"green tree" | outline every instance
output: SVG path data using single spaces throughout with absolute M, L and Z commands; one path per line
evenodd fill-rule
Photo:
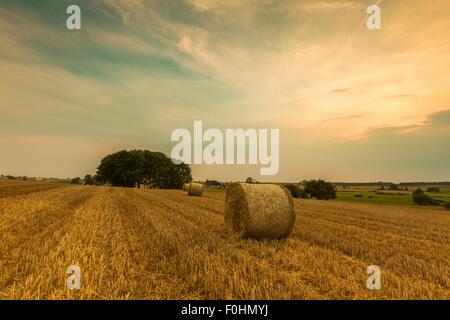
M 98 180 L 104 183 L 109 183 L 114 186 L 130 187 L 139 186 L 142 184 L 157 186 L 161 188 L 181 188 L 182 184 L 192 180 L 190 167 L 184 163 L 178 164 L 174 164 L 172 160 L 164 154 L 159 152 L 153 152 L 146 150 L 137 150 L 127 151 L 124 150 L 111 154 L 103 158 L 97 169 Z
M 398 186 L 396 184 L 392 183 L 391 183 L 389 187 L 390 190 L 398 190 Z
M 319 200 L 324 200 L 335 199 L 336 197 L 336 187 L 332 184 L 329 182 L 323 181 L 325 180 L 311 180 L 306 182 L 304 190 L 307 193 L 312 197 L 313 197 Z
M 81 182 L 82 182 L 80 177 L 74 177 L 76 178 L 72 178 L 70 183 L 73 184 L 81 184 Z
M 246 179 L 246 183 L 251 183 L 249 184 L 254 183 L 255 183 L 255 180 L 251 177 L 247 177 Z
M 439 205 L 439 203 L 431 197 L 427 195 L 423 192 L 421 188 L 419 188 L 413 192 L 412 195 L 412 201 L 420 205 Z
M 89 174 L 87 175 L 85 175 L 84 180 L 84 184 L 87 185 L 93 185 L 95 184 L 95 180 L 93 176 Z
M 297 184 L 284 184 L 284 185 L 290 192 L 293 198 L 305 198 L 303 199 L 309 198 L 309 195 Z

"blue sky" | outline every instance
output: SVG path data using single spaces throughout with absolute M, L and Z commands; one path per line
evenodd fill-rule
M 73 1 L 0 1 L 0 151 L 0 174 L 66 177 L 93 173 L 101 158 L 108 153 L 122 149 L 143 148 L 171 153 L 170 133 L 177 128 L 192 128 L 193 120 L 203 120 L 205 126 L 217 128 L 280 128 L 280 173 L 273 177 L 259 177 L 259 166 L 193 166 L 194 177 L 198 179 L 244 180 L 248 175 L 263 180 L 295 181 L 320 177 L 336 181 L 401 180 L 449 180 L 450 96 L 450 26 L 448 1 L 381 1 L 382 30 L 370 31 L 365 27 L 366 9 L 373 1 L 305 1 L 242 0 L 100 1 L 76 1 L 82 11 L 82 30 L 70 31 L 65 28 L 66 9 Z

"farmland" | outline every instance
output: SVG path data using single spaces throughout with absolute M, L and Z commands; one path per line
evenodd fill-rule
M 189 197 L 180 190 L 158 190 L 85 186 L 49 185 L 44 183 L 24 191 L 25 184 L 0 186 L 0 299 L 450 299 L 450 212 L 439 209 L 385 204 L 381 205 L 339 201 L 324 201 L 295 199 L 297 220 L 292 235 L 286 241 L 238 239 L 225 229 L 223 219 L 224 193 L 206 191 L 202 197 Z M 368 290 L 366 286 L 368 265 L 378 265 L 382 272 L 382 290 Z M 82 286 L 80 290 L 68 290 L 66 286 L 68 265 L 80 266 Z
M 386 191 L 364 188 L 353 188 L 350 190 L 337 190 L 337 200 L 349 201 L 362 203 L 382 205 L 386 204 L 391 205 L 402 205 L 417 206 L 412 199 L 412 191 L 401 191 L 390 190 Z M 440 192 L 426 192 L 426 194 L 439 201 L 442 203 L 450 202 L 450 191 L 442 191 Z M 417 189 L 418 187 L 411 188 L 411 190 Z

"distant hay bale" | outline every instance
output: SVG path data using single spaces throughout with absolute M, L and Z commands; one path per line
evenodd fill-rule
M 199 183 L 191 182 L 188 191 L 188 195 L 191 196 L 201 196 L 203 191 L 203 187 L 204 187 L 203 183 Z
M 293 200 L 289 192 L 284 186 L 272 184 L 258 184 L 234 183 L 229 186 L 227 191 L 225 203 L 225 224 L 233 231 L 241 237 L 262 238 L 287 238 L 292 232 L 295 221 L 295 213 Z
M 182 189 L 184 191 L 188 191 L 190 186 L 190 184 L 188 183 L 184 183 Z

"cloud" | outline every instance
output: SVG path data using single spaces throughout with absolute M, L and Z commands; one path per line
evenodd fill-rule
M 444 110 L 433 114 L 428 117 L 428 119 L 425 124 L 425 127 L 434 127 L 439 128 L 446 127 L 450 127 L 450 109 L 446 110 Z
M 185 0 L 198 11 L 201 12 L 217 11 L 230 10 L 234 10 L 239 9 L 247 5 L 256 3 L 255 1 L 249 0 L 245 1 L 241 0 Z
M 358 5 L 358 3 L 354 1 L 339 0 L 329 1 L 323 1 L 317 0 L 319 1 L 290 1 L 284 2 L 279 6 L 282 11 L 289 13 L 308 12 L 306 13 L 321 12 L 325 12 L 348 9 Z
M 346 88 L 337 88 L 339 89 L 334 89 L 329 92 L 333 93 L 346 93 L 350 91 L 350 89 Z
M 109 9 L 116 14 L 122 19 L 123 23 L 128 23 L 130 19 L 134 17 L 134 15 L 139 14 L 146 12 L 146 5 L 144 0 L 104 0 L 104 2 Z
M 365 117 L 362 115 L 358 114 L 354 114 L 352 115 L 344 116 L 331 119 L 332 120 L 342 120 L 355 119 L 359 119 Z
M 415 96 L 411 94 L 398 94 L 396 95 L 391 95 L 383 97 L 383 99 L 398 99 L 411 98 Z
M 364 139 L 352 141 L 335 141 L 331 143 L 323 141 L 304 150 L 304 154 L 296 154 L 296 159 L 284 164 L 285 169 L 298 177 L 313 178 L 318 175 L 334 181 L 377 181 L 381 180 L 390 181 L 437 181 L 448 180 L 450 176 L 450 148 L 448 148 L 448 139 L 450 135 L 450 109 L 430 115 L 424 123 L 419 125 L 386 127 L 375 128 L 369 131 Z M 304 167 L 311 168 L 310 171 L 296 168 L 294 164 L 302 163 Z

